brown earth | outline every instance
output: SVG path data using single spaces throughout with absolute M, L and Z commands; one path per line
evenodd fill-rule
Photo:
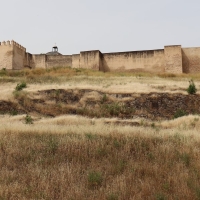
M 63 89 L 53 89 L 49 90 L 45 90 L 34 93 L 25 93 L 22 91 L 15 94 L 15 99 L 12 101 L 0 101 L 0 114 L 8 113 L 12 114 L 19 113 L 37 113 L 42 115 L 55 117 L 56 116 L 66 114 L 75 114 L 92 117 L 117 117 L 123 119 L 131 119 L 141 117 L 154 120 L 163 119 L 172 119 L 177 112 L 181 111 L 187 114 L 200 114 L 200 95 L 186 95 L 178 93 L 174 94 L 164 93 L 152 93 L 146 94 L 126 93 L 122 94 L 114 93 L 104 93 L 99 91 L 86 89 L 65 90 Z

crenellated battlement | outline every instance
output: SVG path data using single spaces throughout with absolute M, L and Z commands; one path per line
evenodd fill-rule
M 26 52 L 26 48 L 25 48 L 13 40 L 7 40 L 9 41 L 4 41 L 0 42 L 0 69 L 6 68 L 7 69 L 23 69 L 24 67 L 24 60 Z
M 0 46 L 13 46 L 17 47 L 22 50 L 26 52 L 26 48 L 22 46 L 13 40 L 9 41 L 10 40 L 6 41 L 0 42 Z

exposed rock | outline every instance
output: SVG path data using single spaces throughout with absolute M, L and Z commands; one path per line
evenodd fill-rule
M 53 89 L 51 90 L 39 91 L 34 95 L 26 96 L 25 99 L 19 98 L 17 103 L 6 101 L 0 101 L 0 113 L 9 113 L 13 110 L 18 110 L 21 112 L 36 112 L 44 115 L 55 116 L 65 114 L 78 114 L 87 116 L 92 117 L 116 117 L 126 119 L 131 119 L 134 117 L 141 117 L 155 120 L 164 119 L 172 119 L 177 111 L 181 110 L 186 114 L 200 114 L 200 95 L 186 95 L 177 93 L 175 94 L 159 93 L 139 94 L 112 94 L 109 93 L 105 94 L 98 91 L 80 89 L 82 90 L 75 90 Z M 35 95 L 37 98 L 34 98 Z

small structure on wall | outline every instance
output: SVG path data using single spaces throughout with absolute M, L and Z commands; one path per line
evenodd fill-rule
M 52 47 L 52 51 L 45 54 L 48 55 L 62 55 L 62 54 L 58 52 L 58 47 L 56 45 Z
M 200 73 L 200 47 L 192 48 L 183 48 L 179 45 L 166 46 L 162 49 L 153 50 L 135 51 L 124 52 L 106 53 L 102 53 L 98 50 L 90 51 L 83 51 L 78 54 L 68 55 L 63 55 L 58 52 L 58 48 L 56 45 L 52 47 L 52 51 L 45 54 L 31 54 L 26 52 L 26 49 L 14 41 L 6 41 L 0 42 L 0 69 L 4 69 L 2 68 L 13 70 L 22 69 L 26 67 L 33 68 L 41 68 L 62 67 L 83 68 L 103 71 L 106 72 L 110 71 L 133 72 L 140 72 L 163 73 Z

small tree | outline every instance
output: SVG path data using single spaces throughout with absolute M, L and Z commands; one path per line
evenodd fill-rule
M 189 81 L 189 87 L 187 89 L 188 94 L 196 94 L 197 90 L 195 85 L 192 79 Z

